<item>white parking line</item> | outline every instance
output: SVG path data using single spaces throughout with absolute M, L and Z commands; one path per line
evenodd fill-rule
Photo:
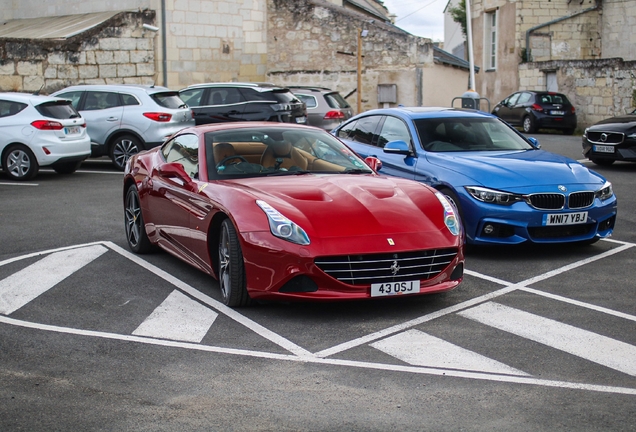
M 82 248 L 68 250 L 51 254 L 18 272 L 0 281 L 0 313 L 7 315 L 15 311 L 45 292 L 107 251 L 104 246 L 91 246 Z
M 566 324 L 506 306 L 492 302 L 488 302 L 479 306 L 462 311 L 458 315 L 548 346 L 636 377 L 636 347 L 623 342 Z
M 371 344 L 372 347 L 412 365 L 423 366 L 434 368 L 446 368 L 488 373 L 527 376 L 531 376 L 522 371 L 497 361 L 468 350 L 418 330 L 410 330 Z
M 218 314 L 209 308 L 193 300 L 180 292 L 175 290 L 154 310 L 132 334 L 136 335 L 198 343 L 203 339 L 215 320 Z
M 16 183 L 10 182 L 0 182 L 0 186 L 39 186 L 39 184 L 35 183 L 25 183 L 19 182 L 21 183 L 15 182 Z

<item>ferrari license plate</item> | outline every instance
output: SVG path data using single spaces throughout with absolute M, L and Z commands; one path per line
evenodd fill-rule
M 564 111 L 554 110 L 552 110 L 551 113 L 553 115 L 564 115 Z
M 371 284 L 371 297 L 387 296 L 405 294 L 418 293 L 420 290 L 420 280 L 413 280 L 415 281 L 391 282 L 379 283 Z
M 613 146 L 601 145 L 595 145 L 593 146 L 593 150 L 594 152 L 603 153 L 614 153 L 614 148 Z
M 574 213 L 567 213 L 547 214 L 543 216 L 543 225 L 568 225 L 581 224 L 586 223 L 587 219 L 587 212 L 578 212 Z
M 71 126 L 69 127 L 65 127 L 64 130 L 66 135 L 70 135 L 79 134 L 81 129 L 80 130 L 80 126 Z

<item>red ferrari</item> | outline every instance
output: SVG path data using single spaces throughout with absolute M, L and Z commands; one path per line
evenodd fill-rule
M 317 128 L 289 124 L 251 122 L 198 126 L 184 129 L 157 148 L 137 154 L 127 162 L 124 180 L 125 232 L 130 249 L 136 253 L 145 253 L 159 247 L 218 279 L 223 302 L 231 307 L 244 306 L 255 300 L 339 300 L 441 292 L 456 288 L 462 280 L 464 263 L 463 234 L 455 208 L 442 194 L 418 182 L 379 175 L 369 167 L 380 162 L 374 158 L 364 161 L 334 136 Z

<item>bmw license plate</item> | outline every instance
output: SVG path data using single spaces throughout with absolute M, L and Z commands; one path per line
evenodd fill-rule
M 588 212 L 584 211 L 586 212 L 567 213 L 545 214 L 543 217 L 542 225 L 567 225 L 582 224 L 587 222 L 587 216 Z
M 413 281 L 393 282 L 377 283 L 371 284 L 371 297 L 388 296 L 406 294 L 419 293 L 420 289 L 420 280 L 415 280 Z
M 553 115 L 564 115 L 565 113 L 564 111 L 554 110 L 552 110 L 551 113 Z
M 599 153 L 614 153 L 615 149 L 613 146 L 601 145 L 594 145 L 593 147 L 593 151 Z
M 303 124 L 305 124 L 307 120 L 305 116 L 300 116 L 295 118 L 296 123 Z
M 81 129 L 80 130 L 80 126 L 71 126 L 63 128 L 66 135 L 70 135 L 79 134 Z

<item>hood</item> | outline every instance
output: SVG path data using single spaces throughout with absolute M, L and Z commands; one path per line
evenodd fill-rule
M 240 186 L 255 199 L 262 199 L 290 219 L 304 228 L 310 236 L 316 234 L 322 238 L 333 237 L 367 235 L 386 235 L 404 233 L 439 231 L 444 227 L 442 205 L 430 189 L 419 183 L 402 179 L 371 175 L 303 175 L 232 180 L 234 187 Z M 262 211 L 254 204 L 255 211 Z
M 518 193 L 543 192 L 557 191 L 557 185 L 579 185 L 580 189 L 599 188 L 605 181 L 603 177 L 575 161 L 566 157 L 541 150 L 526 150 L 528 151 L 439 153 L 427 153 L 426 157 L 431 164 L 437 165 L 445 170 L 450 170 L 465 177 L 461 185 L 481 186 Z
M 625 115 L 606 119 L 599 122 L 590 127 L 589 129 L 592 130 L 614 131 L 623 132 L 629 129 L 636 127 L 636 114 L 627 114 Z

